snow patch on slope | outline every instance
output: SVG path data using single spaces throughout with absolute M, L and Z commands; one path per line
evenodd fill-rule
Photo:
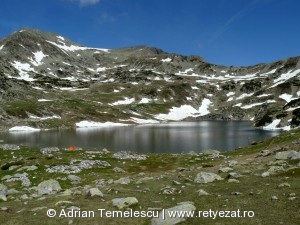
M 269 88 L 272 88 L 278 86 L 278 85 L 283 83 L 288 80 L 296 76 L 300 73 L 300 69 L 294 71 L 292 71 L 294 72 L 290 71 L 284 74 L 281 74 L 278 78 L 274 79 L 273 83 L 275 84 Z
M 120 100 L 111 104 L 111 105 L 115 105 L 113 106 L 118 105 L 125 105 L 133 103 L 135 100 L 135 98 L 129 98 L 125 97 L 124 100 Z
M 286 93 L 281 95 L 278 97 L 286 101 L 287 103 L 297 98 L 292 98 L 293 95 L 287 94 Z
M 47 42 L 60 48 L 66 51 L 71 51 L 75 52 L 73 51 L 84 50 L 98 50 L 109 53 L 110 49 L 98 48 L 94 48 L 84 47 L 73 45 L 68 46 L 64 43 L 60 42 L 62 44 L 58 44 L 56 43 L 51 41 L 47 41 Z
M 102 122 L 86 121 L 81 121 L 77 123 L 76 122 L 76 127 L 81 128 L 101 128 L 105 127 L 122 126 L 128 126 L 128 124 L 120 123 L 106 122 Z
M 168 114 L 160 114 L 155 117 L 156 119 L 161 120 L 174 120 L 176 121 L 181 120 L 190 116 L 194 116 L 194 114 L 198 114 L 198 112 L 196 109 L 189 105 L 183 105 L 179 107 L 172 107 L 172 108 Z
M 206 115 L 210 113 L 208 110 L 209 105 L 212 103 L 209 99 L 205 98 L 204 98 L 200 107 L 199 106 L 199 110 L 200 116 L 202 116 Z
M 19 80 L 20 79 L 28 81 L 34 81 L 34 79 L 29 77 L 29 74 L 26 72 L 30 71 L 35 72 L 35 70 L 29 65 L 31 64 L 26 63 L 22 63 L 17 61 L 13 61 L 15 62 L 10 64 L 15 67 L 16 70 L 18 70 L 20 76 Z
M 34 132 L 39 131 L 41 130 L 37 128 L 33 128 L 28 126 L 16 126 L 11 128 L 10 127 L 9 132 L 20 132 L 18 131 L 27 132 Z

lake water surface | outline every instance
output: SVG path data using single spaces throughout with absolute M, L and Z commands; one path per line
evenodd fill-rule
M 55 130 L 35 132 L 10 132 L 0 133 L 0 139 L 5 143 L 14 144 L 37 147 L 47 147 L 56 146 L 62 148 L 66 148 L 72 145 L 75 146 L 90 149 L 101 149 L 105 148 L 111 151 L 134 151 L 142 153 L 151 152 L 162 153 L 200 152 L 206 149 L 214 149 L 222 151 L 230 150 L 247 145 L 253 142 L 277 135 L 280 131 L 268 131 L 252 127 L 249 121 L 200 121 L 198 122 L 179 122 L 150 125 L 97 128 L 84 128 L 64 130 Z

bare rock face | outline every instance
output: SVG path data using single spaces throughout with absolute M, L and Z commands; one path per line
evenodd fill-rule
M 178 54 L 165 52 L 158 48 L 146 46 L 139 46 L 115 49 L 106 49 L 85 47 L 57 34 L 30 29 L 22 29 L 0 40 L 0 97 L 3 104 L 0 107 L 0 128 L 4 129 L 17 122 L 33 122 L 42 128 L 51 126 L 64 127 L 74 127 L 74 121 L 86 120 L 127 121 L 138 123 L 136 118 L 144 120 L 172 120 L 172 118 L 158 119 L 158 115 L 167 113 L 181 106 L 186 106 L 194 108 L 192 113 L 184 115 L 176 120 L 182 120 L 190 117 L 196 120 L 214 119 L 227 120 L 251 120 L 255 126 L 270 129 L 281 128 L 288 129 L 300 126 L 300 94 L 299 89 L 300 57 L 292 57 L 268 64 L 261 64 L 245 67 L 228 67 L 207 62 L 200 56 L 186 56 Z M 57 100 L 61 98 L 60 91 L 71 90 L 76 93 L 80 89 L 80 100 L 74 102 L 68 94 L 64 97 L 71 100 L 60 104 Z M 45 90 L 53 99 L 52 104 L 47 105 L 35 104 L 39 99 L 45 99 Z M 121 97 L 132 100 L 129 104 L 116 104 Z M 137 156 L 125 154 L 115 156 L 121 158 L 133 159 Z M 108 95 L 110 100 L 99 103 L 90 99 L 107 99 Z M 47 123 L 48 118 L 56 118 L 55 123 Z M 69 115 L 65 121 L 59 118 L 67 113 Z M 102 110 L 94 110 L 100 105 Z M 121 115 L 120 111 L 127 113 Z M 143 160 L 142 157 L 136 160 Z

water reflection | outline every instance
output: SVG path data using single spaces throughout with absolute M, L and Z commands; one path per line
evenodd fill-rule
M 202 121 L 198 122 L 185 122 L 167 123 L 152 125 L 146 125 L 122 127 L 92 128 L 83 128 L 68 130 L 55 130 L 30 133 L 23 132 L 7 133 L 1 133 L 0 138 L 6 143 L 22 144 L 28 146 L 46 147 L 50 146 L 67 147 L 71 145 L 91 149 L 99 149 L 106 148 L 112 151 L 122 151 L 120 150 L 143 152 L 171 153 L 190 152 L 190 151 L 199 152 L 205 149 L 216 149 L 224 151 L 247 145 L 254 141 L 260 140 L 264 138 L 277 135 L 279 131 L 273 132 L 252 128 L 249 122 L 245 121 Z

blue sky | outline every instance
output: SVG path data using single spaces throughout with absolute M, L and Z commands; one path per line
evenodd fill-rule
M 185 55 L 201 55 L 206 61 L 217 64 L 238 66 L 245 65 L 251 65 L 263 62 L 271 62 L 292 56 L 300 56 L 300 1 L 296 0 L 24 0 L 2 0 L 0 4 L 0 34 L 1 38 L 23 27 L 33 28 L 57 33 L 83 45 L 92 47 L 115 48 L 139 45 L 147 45 L 157 47 L 169 52 L 173 52 Z

